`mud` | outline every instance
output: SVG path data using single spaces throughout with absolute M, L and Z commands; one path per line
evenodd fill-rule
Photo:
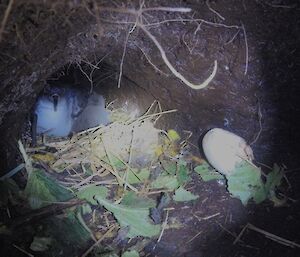
M 24 125 L 39 93 L 47 81 L 58 80 L 78 83 L 90 90 L 91 84 L 87 78 L 97 62 L 103 58 L 98 69 L 93 70 L 93 89 L 106 97 L 107 102 L 116 100 L 116 105 L 132 111 L 144 112 L 155 99 L 159 100 L 164 109 L 178 109 L 177 113 L 168 115 L 158 124 L 163 128 L 173 128 L 182 133 L 186 130 L 193 132 L 192 142 L 197 145 L 204 132 L 213 127 L 222 127 L 238 134 L 252 144 L 257 161 L 270 167 L 274 162 L 286 165 L 291 172 L 287 173 L 286 192 L 291 199 L 300 199 L 299 153 L 300 130 L 299 77 L 299 52 L 300 32 L 299 5 L 297 1 L 244 1 L 240 0 L 220 1 L 210 1 L 210 5 L 224 17 L 224 21 L 209 9 L 205 1 L 189 0 L 177 2 L 176 6 L 193 8 L 193 17 L 228 25 L 244 26 L 246 32 L 247 48 L 245 42 L 245 34 L 242 29 L 210 26 L 202 22 L 171 22 L 157 26 L 151 30 L 165 50 L 170 61 L 188 80 L 199 83 L 211 73 L 214 59 L 218 61 L 217 75 L 207 88 L 197 91 L 190 89 L 172 75 L 164 63 L 157 48 L 138 27 L 129 35 L 123 66 L 121 89 L 117 88 L 120 67 L 128 26 L 107 21 L 129 18 L 125 15 L 113 16 L 105 12 L 99 21 L 94 4 L 89 3 L 85 6 L 81 1 L 16 1 L 8 19 L 0 46 L 0 100 L 1 172 L 5 173 L 16 166 L 16 142 L 20 137 Z M 199 194 L 200 198 L 194 205 L 180 206 L 169 217 L 177 217 L 184 225 L 182 229 L 166 231 L 162 240 L 149 256 L 299 256 L 299 250 L 278 244 L 254 232 L 249 232 L 242 238 L 243 243 L 232 244 L 236 236 L 247 222 L 282 237 L 300 243 L 300 208 L 298 202 L 288 201 L 287 207 L 275 208 L 267 202 L 258 206 L 250 205 L 246 208 L 237 200 L 231 198 L 222 185 L 212 182 L 191 184 L 191 190 Z M 180 14 L 150 12 L 149 18 L 153 23 L 160 20 L 178 18 Z M 174 6 L 173 1 L 152 1 L 150 6 Z M 7 5 L 6 1 L 0 5 L 1 18 Z M 137 1 L 129 1 L 125 6 L 138 7 Z M 109 1 L 101 1 L 102 5 L 110 6 Z M 13 249 L 14 257 L 21 253 Z M 180 17 L 188 18 L 187 14 Z

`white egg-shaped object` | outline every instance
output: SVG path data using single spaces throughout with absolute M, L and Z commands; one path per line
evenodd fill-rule
M 219 172 L 225 175 L 228 175 L 233 172 L 236 167 L 242 162 L 246 160 L 252 161 L 253 157 L 253 153 L 251 148 L 246 142 L 243 138 L 223 129 L 218 128 L 214 128 L 207 132 L 204 137 L 202 141 L 202 146 L 205 156 L 210 164 Z

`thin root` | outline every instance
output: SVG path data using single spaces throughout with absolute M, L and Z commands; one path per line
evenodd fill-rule
M 167 66 L 176 77 L 178 78 L 185 84 L 189 87 L 196 90 L 202 89 L 204 88 L 212 81 L 216 74 L 217 70 L 217 62 L 215 59 L 214 64 L 213 72 L 211 74 L 203 83 L 199 84 L 194 84 L 189 81 L 180 73 L 175 69 L 168 59 L 165 52 L 160 44 L 154 36 L 141 24 L 139 24 L 139 26 L 144 32 L 153 42 L 159 50 L 162 58 L 165 63 Z

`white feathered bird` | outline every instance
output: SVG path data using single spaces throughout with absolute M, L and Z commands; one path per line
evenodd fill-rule
M 105 100 L 102 96 L 94 92 L 91 94 L 66 86 L 60 87 L 52 87 L 44 92 L 38 99 L 34 111 L 37 117 L 36 130 L 37 134 L 46 134 L 52 136 L 67 136 L 73 132 L 78 132 L 101 124 L 106 125 L 109 121 L 108 114 L 105 108 Z

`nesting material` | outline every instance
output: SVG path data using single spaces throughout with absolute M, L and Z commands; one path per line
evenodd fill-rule
M 160 112 L 152 114 L 148 112 L 144 116 L 126 121 L 116 121 L 106 126 L 99 126 L 82 132 L 75 135 L 69 140 L 58 141 L 47 143 L 47 146 L 56 148 L 55 159 L 56 161 L 52 164 L 52 168 L 59 172 L 67 169 L 74 168 L 81 165 L 88 164 L 91 169 L 96 173 L 102 166 L 107 170 L 114 170 L 114 163 L 119 162 L 134 168 L 139 168 L 147 166 L 157 159 L 156 150 L 160 144 L 160 136 L 161 130 L 154 127 L 155 121 L 161 114 Z

